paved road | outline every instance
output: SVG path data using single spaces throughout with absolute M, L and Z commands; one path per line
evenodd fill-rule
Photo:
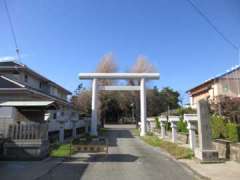
M 63 179 L 70 180 L 76 179 L 91 180 L 161 180 L 192 180 L 194 179 L 190 172 L 189 172 L 177 163 L 169 158 L 160 151 L 159 148 L 154 148 L 145 144 L 140 140 L 132 136 L 129 130 L 132 126 L 127 125 L 123 126 L 109 125 L 108 137 L 110 143 L 109 156 L 99 155 L 90 155 L 90 157 L 85 157 L 87 158 L 85 162 L 79 161 L 79 157 L 82 161 L 83 154 L 76 155 L 74 160 L 68 161 L 57 167 L 48 174 L 40 178 L 42 180 L 50 180 L 54 179 L 59 180 Z

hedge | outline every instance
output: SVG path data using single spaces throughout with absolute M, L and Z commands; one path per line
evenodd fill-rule
M 224 117 L 217 115 L 212 115 L 211 120 L 212 138 L 215 139 L 220 138 L 227 139 L 233 142 L 238 142 L 240 139 L 240 125 L 233 123 L 229 123 L 231 122 L 226 123 Z
M 225 138 L 227 135 L 226 130 L 226 126 L 224 118 L 222 116 L 214 115 L 216 114 L 212 115 L 211 120 L 212 137 L 214 139 L 221 138 Z
M 232 123 L 227 123 L 226 125 L 227 139 L 234 142 L 238 142 L 239 141 L 240 131 L 240 126 L 236 124 Z
M 183 121 L 182 117 L 180 120 L 180 121 L 177 122 L 177 128 L 178 132 L 180 132 L 187 133 L 188 131 L 187 126 L 187 122 Z
M 158 117 L 155 118 L 155 122 L 156 128 L 160 129 L 158 128 L 160 128 L 160 124 L 159 119 Z

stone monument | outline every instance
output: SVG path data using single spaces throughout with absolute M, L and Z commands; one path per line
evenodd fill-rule
M 207 100 L 203 99 L 198 102 L 197 110 L 198 118 L 198 128 L 199 144 L 199 148 L 195 150 L 195 156 L 199 159 L 204 162 L 212 162 L 217 161 L 219 160 L 218 155 L 218 153 L 214 148 L 212 144 L 211 130 L 210 123 L 210 117 L 209 108 Z

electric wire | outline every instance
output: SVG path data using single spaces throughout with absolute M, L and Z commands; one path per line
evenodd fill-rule
M 196 4 L 197 3 L 195 3 L 191 0 L 186 0 L 197 13 L 203 18 L 216 33 L 227 43 L 234 49 L 237 51 L 238 55 L 238 59 L 240 62 L 240 47 L 227 37 L 223 32 L 218 29 L 216 25 L 214 25 L 210 19 Z
M 20 52 L 19 47 L 17 41 L 17 39 L 15 31 L 11 17 L 8 7 L 6 0 L 3 0 L 3 2 L 6 12 L 8 20 L 10 26 L 11 32 L 15 46 L 16 50 L 16 53 L 18 61 L 20 61 Z

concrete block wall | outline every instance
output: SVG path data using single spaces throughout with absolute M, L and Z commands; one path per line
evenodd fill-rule
M 16 108 L 12 107 L 0 107 L 0 136 L 5 137 L 7 137 L 8 132 L 8 128 L 9 124 L 13 123 L 16 116 Z

